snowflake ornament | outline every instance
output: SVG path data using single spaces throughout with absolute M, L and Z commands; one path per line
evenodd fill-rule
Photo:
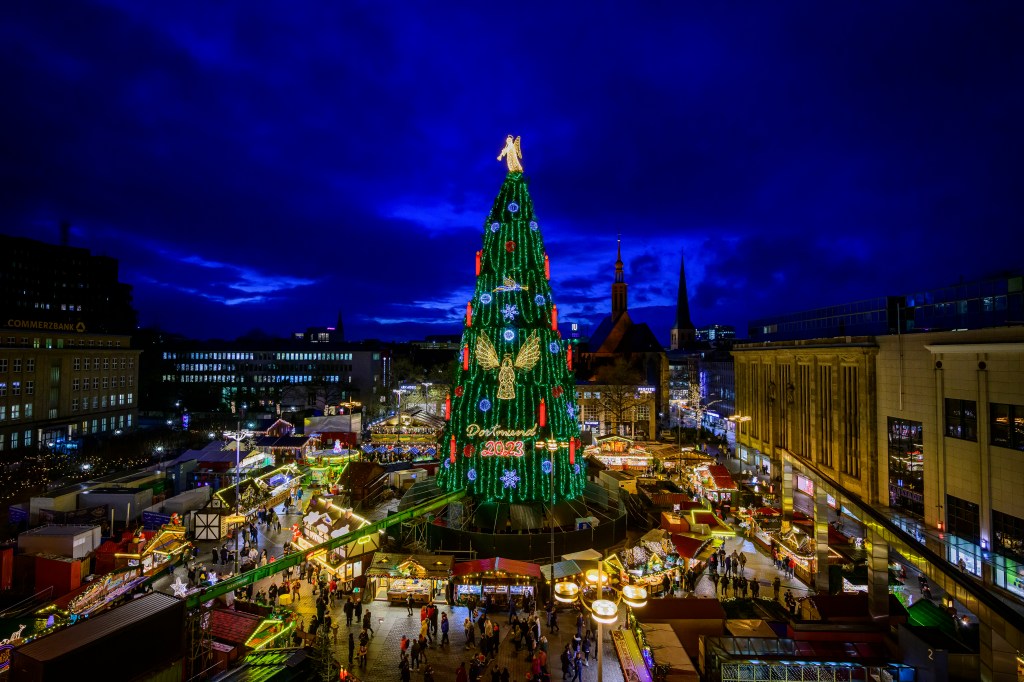
M 517 306 L 513 304 L 505 304 L 502 309 L 502 314 L 506 321 L 512 321 L 519 313 Z
M 536 305 L 540 306 L 544 305 L 546 301 L 543 295 L 539 294 L 537 296 L 536 294 L 534 301 Z
M 543 474 L 550 474 L 552 470 L 552 464 L 550 460 L 544 460 L 541 466 Z
M 519 205 L 515 202 L 514 201 L 509 203 L 507 207 L 509 212 L 514 213 L 518 212 L 519 208 Z
M 516 488 L 520 478 L 516 471 L 512 470 L 505 470 L 500 480 L 501 480 L 505 488 Z
M 574 464 L 574 473 L 578 475 L 581 471 L 581 468 L 579 463 L 575 463 L 577 464 Z
M 442 464 L 443 468 L 447 469 L 450 468 L 451 463 L 449 459 L 444 459 Z
M 556 354 L 560 351 L 560 347 L 558 343 L 554 341 L 552 341 L 549 345 L 549 351 L 554 354 Z
M 500 229 L 500 223 L 498 222 L 492 222 L 490 228 L 492 232 L 498 232 Z
M 539 229 L 538 223 L 535 221 L 530 221 L 529 226 L 531 230 L 536 231 Z
M 515 338 L 515 331 L 511 329 L 506 329 L 503 333 L 504 340 L 508 342 L 512 342 Z
M 486 397 L 480 400 L 478 407 L 481 411 L 485 412 L 489 411 L 492 405 L 490 401 Z
M 491 294 L 487 293 L 485 293 L 480 296 L 480 302 L 484 304 L 488 304 L 493 300 Z
M 477 480 L 477 473 L 474 468 L 473 470 L 472 468 L 468 470 L 467 475 L 468 480 L 472 482 L 473 481 Z
M 567 413 L 570 418 L 571 419 L 575 419 L 576 415 L 576 413 L 575 409 L 573 405 L 568 405 L 566 409 Z

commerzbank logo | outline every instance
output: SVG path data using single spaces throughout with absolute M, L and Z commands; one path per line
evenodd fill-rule
M 80 321 L 76 323 L 52 322 L 46 321 L 30 320 L 8 319 L 6 323 L 7 328 L 32 329 L 48 331 L 58 331 L 82 333 L 86 332 L 86 325 Z

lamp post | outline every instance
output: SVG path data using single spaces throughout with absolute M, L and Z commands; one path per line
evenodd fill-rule
M 554 514 L 554 510 L 556 502 L 555 479 L 555 457 L 558 447 L 558 443 L 553 434 L 549 434 L 549 440 L 547 441 L 546 446 L 550 454 L 551 474 L 551 506 L 549 512 L 550 546 L 551 550 L 551 588 L 550 593 L 553 598 L 554 592 L 555 535 L 554 526 L 555 519 Z
M 241 440 L 253 436 L 252 432 L 241 428 L 241 422 L 238 422 L 238 429 L 234 432 L 224 432 L 224 436 L 236 441 L 235 492 L 235 496 L 236 506 L 234 520 L 236 524 L 240 524 L 239 516 L 243 518 L 240 512 L 240 444 Z M 240 550 L 239 543 L 239 536 L 236 532 L 235 539 L 236 546 L 234 554 L 233 570 L 234 574 L 238 574 L 238 558 Z
M 421 382 L 424 390 L 424 407 L 426 413 L 431 414 L 434 412 L 431 408 L 433 403 L 430 399 L 430 393 L 429 395 L 430 388 L 433 384 L 433 382 Z

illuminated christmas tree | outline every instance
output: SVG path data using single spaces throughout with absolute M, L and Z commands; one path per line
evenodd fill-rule
M 572 366 L 574 349 L 557 331 L 557 307 L 552 300 L 548 259 L 520 163 L 519 138 L 508 138 L 504 152 L 509 171 L 484 226 L 483 247 L 476 255 L 476 289 L 467 309 L 457 368 L 445 404 L 446 424 L 440 446 L 443 457 L 437 484 L 448 490 L 467 489 L 481 499 L 521 503 L 552 501 L 552 484 L 558 501 L 580 497 L 585 484 L 584 464 L 579 447 L 579 419 Z

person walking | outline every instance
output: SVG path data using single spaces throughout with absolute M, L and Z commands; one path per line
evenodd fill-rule
M 750 587 L 751 595 L 753 599 L 759 599 L 760 582 L 755 578 L 750 581 Z
M 460 662 L 459 666 L 456 671 L 455 676 L 455 682 L 469 682 L 468 675 L 465 662 Z
M 371 613 L 368 609 L 363 616 L 362 624 L 363 622 L 363 629 L 369 632 L 371 637 L 375 634 L 372 625 L 371 617 Z
M 413 614 L 413 598 L 411 594 L 408 594 L 406 598 L 407 616 L 411 617 Z
M 450 624 L 446 613 L 442 613 L 440 626 L 441 636 L 440 646 L 445 647 L 450 646 L 449 633 Z
M 471 646 L 475 646 L 475 627 L 470 616 L 467 616 L 464 621 L 465 643 L 465 649 L 468 650 Z
M 354 634 L 349 631 L 348 640 L 348 660 L 349 666 L 352 666 L 354 657 L 354 651 L 355 647 Z
M 351 627 L 352 623 L 354 608 L 351 597 L 349 597 L 345 603 L 343 609 L 346 619 L 346 626 Z
M 776 575 L 774 579 L 772 584 L 774 592 L 774 599 L 777 603 L 779 601 L 781 586 L 781 582 L 780 577 Z
M 361 600 L 357 600 L 354 607 L 355 609 L 354 613 L 355 619 L 357 623 L 361 622 L 362 618 L 362 605 Z

